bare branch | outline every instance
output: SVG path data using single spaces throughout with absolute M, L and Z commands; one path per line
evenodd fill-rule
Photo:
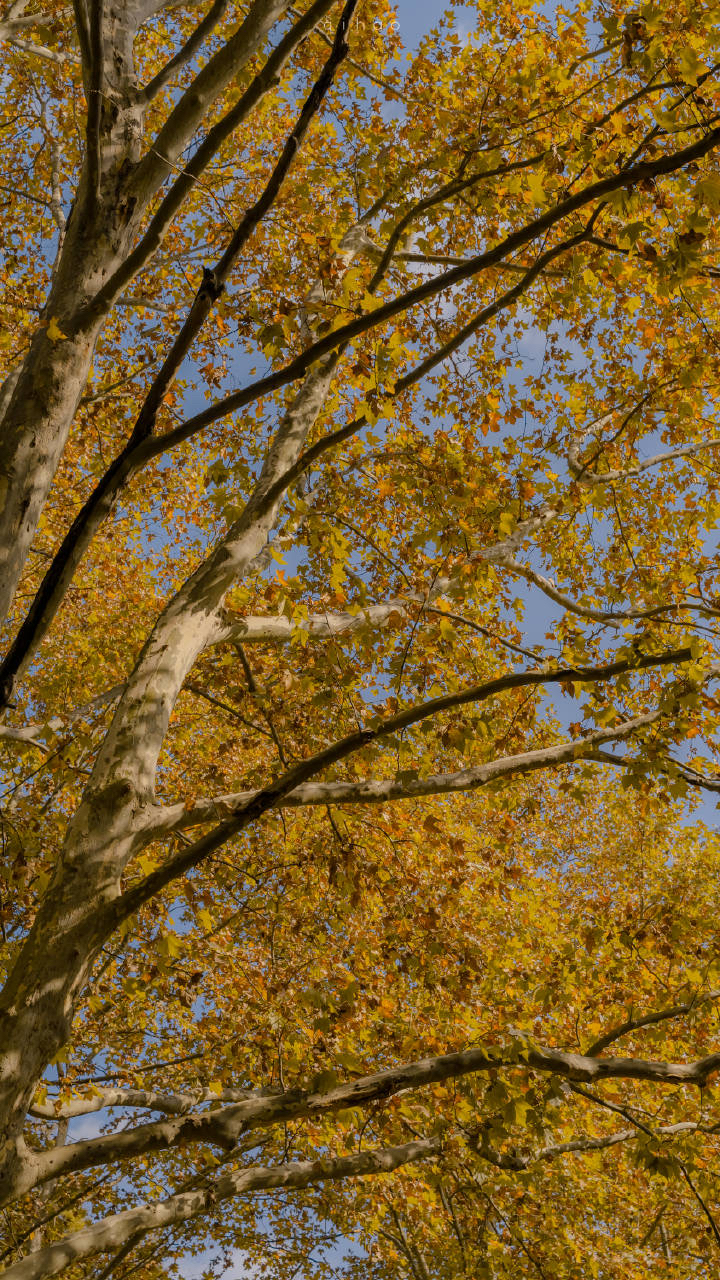
M 534 1045 L 530 1040 L 504 1048 L 472 1048 L 456 1053 L 422 1059 L 344 1083 L 322 1093 L 282 1092 L 250 1098 L 214 1111 L 165 1119 L 127 1130 L 28 1155 L 23 1183 L 17 1188 L 17 1194 L 65 1172 L 81 1170 L 186 1144 L 209 1143 L 229 1150 L 250 1131 L 381 1102 L 401 1092 L 505 1067 L 553 1074 L 574 1082 L 591 1083 L 611 1079 L 635 1080 L 667 1086 L 691 1085 L 703 1088 L 711 1076 L 720 1069 L 720 1052 L 691 1063 L 672 1063 L 634 1058 L 595 1057 Z
M 522 563 L 511 556 L 502 556 L 501 565 L 516 574 L 541 590 L 549 599 L 577 616 L 600 622 L 618 629 L 622 629 L 622 623 L 626 621 L 654 617 L 669 610 L 676 610 L 678 605 L 652 607 L 648 609 L 606 610 L 582 604 L 557 589 L 554 582 L 531 567 Z
M 188 63 L 199 49 L 204 41 L 225 14 L 228 6 L 228 0 L 214 0 L 205 16 L 176 55 L 158 72 L 141 92 L 140 96 L 143 102 L 150 103 L 170 81 L 176 72 Z
M 499 265 L 518 250 L 547 233 L 559 223 L 590 204 L 595 204 L 614 191 L 665 175 L 669 176 L 717 148 L 720 143 L 720 126 L 685 148 L 650 161 L 645 161 L 595 182 L 567 197 L 545 213 L 509 235 L 492 248 L 443 273 L 341 326 L 319 339 L 282 369 L 268 375 L 240 391 L 231 394 L 194 417 L 184 425 L 184 439 L 206 425 L 228 415 L 256 398 L 299 378 L 317 360 L 367 331 L 489 268 Z
M 325 806 L 329 804 L 383 804 L 391 801 L 414 800 L 433 795 L 467 792 L 478 789 L 500 778 L 524 774 L 593 758 L 593 752 L 599 744 L 611 741 L 623 741 L 635 732 L 656 723 L 662 714 L 656 711 L 560 744 L 508 757 L 448 774 L 437 774 L 415 779 L 375 779 L 346 782 L 307 783 L 297 786 L 274 802 L 274 807 Z M 214 821 L 226 814 L 235 814 L 259 800 L 263 793 L 258 790 L 220 796 L 201 802 L 189 809 L 180 804 L 158 807 L 150 813 L 147 828 L 137 839 L 142 845 L 157 835 Z
M 315 0 L 307 14 L 286 34 L 234 106 L 210 128 L 194 155 L 183 166 L 169 190 L 163 197 L 140 240 L 89 305 L 88 314 L 103 314 L 158 250 L 167 231 L 200 176 L 225 141 L 251 113 L 275 84 L 278 76 L 301 41 L 321 16 L 328 12 L 335 0 Z
M 0 741 L 4 740 L 32 745 L 45 751 L 50 749 L 42 739 L 42 735 L 48 732 L 55 733 L 61 732 L 74 721 L 83 719 L 90 714 L 112 703 L 121 695 L 125 685 L 116 685 L 93 698 L 87 703 L 64 714 L 52 716 L 45 721 L 18 727 L 0 724 Z
M 337 70 L 347 54 L 347 31 L 358 0 L 347 0 L 338 25 L 333 49 L 303 106 L 261 195 L 246 213 L 230 239 L 221 257 L 212 269 L 204 269 L 201 283 L 189 312 L 146 395 L 127 445 L 115 459 L 92 495 L 75 519 L 34 598 L 31 608 L 0 667 L 0 684 L 6 703 L 12 696 L 12 691 L 34 648 L 50 624 L 74 570 L 97 529 L 111 509 L 117 495 L 137 469 L 135 458 L 153 435 L 158 410 L 162 400 L 224 287 L 225 280 L 245 245 L 276 199 L 309 128 L 333 82 Z M 326 0 L 316 0 L 321 6 Z
M 441 1145 L 438 1137 L 412 1142 L 401 1146 L 361 1152 L 353 1155 L 246 1169 L 222 1175 L 210 1188 L 173 1195 L 163 1201 L 115 1214 L 28 1255 L 2 1272 L 3 1280 L 41 1280 L 57 1274 L 81 1259 L 122 1248 L 128 1240 L 137 1234 L 184 1222 L 213 1210 L 216 1204 L 244 1193 L 275 1189 L 300 1189 L 320 1182 L 386 1173 L 406 1164 L 431 1157 L 440 1153 Z
M 213 1089 L 203 1087 L 180 1093 L 161 1092 L 149 1089 L 99 1088 L 94 1086 L 90 1096 L 79 1095 L 62 1102 L 58 1099 L 33 1103 L 28 1114 L 38 1118 L 53 1120 L 69 1119 L 117 1107 L 132 1109 L 159 1111 L 169 1115 L 186 1115 L 191 1109 L 204 1103 L 239 1102 L 258 1096 L 264 1096 L 269 1091 L 231 1088 Z M 155 1069 L 164 1069 L 168 1064 L 160 1063 Z M 178 1061 L 184 1062 L 189 1059 L 185 1058 Z
M 14 36 L 6 37 L 8 43 L 22 53 L 59 65 L 63 65 L 68 62 L 73 63 L 79 62 L 78 55 L 71 50 L 63 51 L 53 49 L 48 46 Z
M 592 487 L 598 485 L 613 484 L 636 477 L 651 469 L 673 460 L 685 457 L 692 457 L 706 450 L 720 447 L 720 439 L 712 439 L 705 441 L 698 441 L 656 454 L 631 467 L 603 472 L 586 472 L 581 476 L 577 477 L 579 483 Z
M 260 48 L 272 28 L 286 8 L 285 0 L 252 0 L 246 17 L 234 34 L 212 56 L 174 106 L 133 177 L 132 188 L 134 193 L 145 205 L 158 190 L 205 118 L 212 104 Z
M 720 998 L 720 989 L 694 997 L 691 1001 L 662 1010 L 647 1014 L 634 1019 L 629 1019 L 615 1027 L 610 1029 L 590 1045 L 585 1051 L 588 1056 L 595 1056 L 600 1053 L 610 1044 L 633 1031 L 671 1019 L 684 1016 L 704 1004 Z
M 708 1222 L 717 1247 L 720 1247 L 720 1231 L 714 1216 L 711 1212 L 705 1199 L 701 1194 L 691 1177 L 684 1162 L 680 1161 L 680 1168 L 684 1179 L 701 1208 L 704 1215 Z
M 517 1153 L 512 1154 L 494 1153 L 487 1143 L 474 1141 L 471 1145 L 480 1157 L 499 1168 L 510 1171 L 521 1171 L 541 1162 L 550 1162 L 568 1154 L 582 1154 L 589 1153 L 632 1141 L 637 1139 L 641 1131 L 637 1126 L 607 1135 L 597 1137 L 583 1136 L 565 1142 L 549 1145 L 527 1154 Z M 698 1132 L 703 1133 L 717 1133 L 716 1127 L 703 1125 L 696 1122 L 687 1121 L 658 1127 L 655 1132 L 663 1137 L 667 1137 Z
M 343 759 L 366 746 L 446 711 L 470 704 L 478 704 L 510 689 L 543 686 L 550 684 L 593 683 L 609 680 L 618 675 L 665 665 L 675 665 L 690 661 L 692 652 L 689 647 L 654 655 L 643 655 L 636 652 L 607 665 L 595 667 L 566 667 L 558 669 L 511 672 L 457 692 L 441 696 L 409 707 L 368 727 L 361 729 L 334 743 L 296 766 L 266 790 L 268 796 L 278 788 L 277 799 L 288 795 L 295 787 L 320 770 Z M 589 743 L 594 734 L 583 740 Z M 653 718 L 659 713 L 651 712 Z

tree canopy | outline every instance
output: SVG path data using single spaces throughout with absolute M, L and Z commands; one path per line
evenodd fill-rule
M 1 808 L 0 917 L 0 1276 L 13 1280 L 250 1276 L 394 1280 L 709 1277 L 720 1264 L 719 838 L 712 822 L 719 772 L 720 438 L 720 6 L 713 0 L 650 1 L 629 13 L 613 0 L 456 2 L 415 41 L 388 0 L 178 0 L 13 0 L 0 20 L 2 59 L 0 222 L 3 243 L 0 413 Z

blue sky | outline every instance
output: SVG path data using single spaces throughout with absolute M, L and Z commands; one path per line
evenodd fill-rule
M 419 3 L 414 0 L 400 0 L 395 6 L 400 24 L 402 41 L 406 48 L 415 47 L 422 36 L 434 25 L 447 6 L 434 0 L 423 0 Z

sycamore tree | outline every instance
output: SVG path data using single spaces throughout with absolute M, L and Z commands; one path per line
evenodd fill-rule
M 708 1277 L 720 1262 L 719 840 L 711 827 L 718 727 L 720 276 L 720 7 L 712 0 L 651 1 L 628 13 L 613 0 L 458 2 L 407 52 L 402 17 L 387 0 L 212 0 L 13 0 L 3 15 L 0 202 L 3 245 L 0 418 L 1 705 L 0 1274 L 9 1280 L 182 1275 L 226 1275 L 399 1277 Z

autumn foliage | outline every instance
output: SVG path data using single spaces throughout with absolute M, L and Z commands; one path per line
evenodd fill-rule
M 625 11 L 611 0 L 554 7 L 532 0 L 456 3 L 416 41 L 388 0 L 213 1 L 15 0 L 0 19 L 2 304 L 0 339 L 0 757 L 0 954 L 0 1277 L 15 1280 L 250 1276 L 396 1280 L 597 1280 L 710 1277 L 720 1266 L 720 1031 L 720 843 L 716 832 L 720 485 L 720 6 L 686 0 Z

